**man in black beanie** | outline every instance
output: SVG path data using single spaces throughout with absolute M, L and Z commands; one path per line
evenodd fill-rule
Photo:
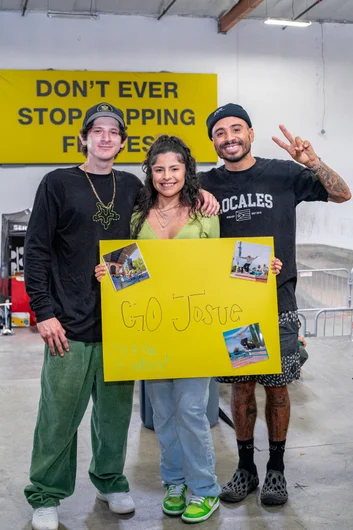
M 273 137 L 274 142 L 289 153 L 295 162 L 285 160 L 267 159 L 252 156 L 251 148 L 254 138 L 254 133 L 249 115 L 241 106 L 230 103 L 216 109 L 207 119 L 208 137 L 213 141 L 216 152 L 224 161 L 224 165 L 201 174 L 202 187 L 214 194 L 221 205 L 220 219 L 221 237 L 250 237 L 273 236 L 276 256 L 283 262 L 282 272 L 277 278 L 280 344 L 281 348 L 282 373 L 271 375 L 223 377 L 216 378 L 221 382 L 232 383 L 232 413 L 236 432 L 239 457 L 238 468 L 231 479 L 223 488 L 220 499 L 230 502 L 239 502 L 258 486 L 259 480 L 254 460 L 254 429 L 257 412 L 255 393 L 256 381 L 264 386 L 266 393 L 266 417 L 269 439 L 269 458 L 266 477 L 261 492 L 261 502 L 266 505 L 283 505 L 288 499 L 283 459 L 290 414 L 290 404 L 287 385 L 300 377 L 300 358 L 297 345 L 298 337 L 298 316 L 295 296 L 296 276 L 295 248 L 296 206 L 302 201 L 332 201 L 338 203 L 345 202 L 351 198 L 350 190 L 342 178 L 318 157 L 310 143 L 294 136 L 281 124 L 280 129 L 289 143 Z

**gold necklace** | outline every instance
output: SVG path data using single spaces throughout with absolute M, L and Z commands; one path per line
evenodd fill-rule
M 114 211 L 114 203 L 116 192 L 116 184 L 115 175 L 113 169 L 111 173 L 113 182 L 113 195 L 111 200 L 106 206 L 100 198 L 91 180 L 84 167 L 83 166 L 83 170 L 86 176 L 94 194 L 98 200 L 96 204 L 98 210 L 92 217 L 93 221 L 100 222 L 103 226 L 106 231 L 113 220 L 120 220 L 120 215 Z

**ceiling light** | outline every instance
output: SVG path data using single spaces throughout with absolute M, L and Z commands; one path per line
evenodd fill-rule
M 85 12 L 73 12 L 47 11 L 47 16 L 51 18 L 61 18 L 82 19 L 98 19 L 99 15 L 95 13 Z
M 311 25 L 313 23 L 310 21 L 303 21 L 287 19 L 275 19 L 269 18 L 265 20 L 264 19 L 264 23 L 270 25 L 286 26 L 303 27 L 307 27 Z

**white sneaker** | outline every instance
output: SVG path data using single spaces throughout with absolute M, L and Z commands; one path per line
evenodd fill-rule
M 103 494 L 97 490 L 97 498 L 108 503 L 109 508 L 112 512 L 120 514 L 124 514 L 129 513 L 135 511 L 135 505 L 133 500 L 129 493 L 122 492 L 118 492 L 107 494 Z
M 58 530 L 59 524 L 58 513 L 56 507 L 42 507 L 35 509 L 33 514 L 32 521 L 32 530 Z

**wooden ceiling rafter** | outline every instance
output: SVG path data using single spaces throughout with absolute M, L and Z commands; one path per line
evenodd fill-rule
M 218 29 L 220 33 L 226 33 L 232 28 L 241 20 L 247 16 L 265 0 L 239 0 L 239 2 L 234 6 L 225 14 L 219 19 L 218 24 Z

